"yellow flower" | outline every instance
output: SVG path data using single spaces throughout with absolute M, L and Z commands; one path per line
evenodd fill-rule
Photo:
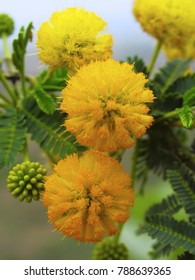
M 153 117 L 148 115 L 149 109 L 144 103 L 149 102 L 153 102 L 154 97 L 152 91 L 144 87 L 147 81 L 143 73 L 136 74 L 133 70 L 133 66 L 126 63 L 122 63 L 112 60 L 102 61 L 97 61 L 83 67 L 70 79 L 66 88 L 62 91 L 63 97 L 61 105 L 62 111 L 68 112 L 68 118 L 65 123 L 67 130 L 75 134 L 78 142 L 83 145 L 92 147 L 100 151 L 115 151 L 121 148 L 127 148 L 133 145 L 135 138 L 141 137 L 146 131 L 153 121 Z
M 133 12 L 136 18 L 140 23 L 143 29 L 144 30 L 159 40 L 162 41 L 165 46 L 165 49 L 175 49 L 174 52 L 170 50 L 171 54 L 171 58 L 180 57 L 195 57 L 195 36 L 194 25 L 195 11 L 194 0 L 165 0 L 161 1 L 151 0 L 134 0 Z
M 174 48 L 170 45 L 168 44 L 164 44 L 163 49 L 168 59 L 173 59 L 180 58 L 184 59 L 189 58 L 195 58 L 195 38 L 189 38 L 188 42 L 179 48 Z
M 107 34 L 100 34 L 104 30 L 106 25 L 105 21 L 92 12 L 89 12 L 81 8 L 80 9 L 75 7 L 76 8 L 70 8 L 57 12 L 53 13 L 49 21 L 43 23 L 37 33 L 37 46 L 39 50 L 39 57 L 42 62 L 50 66 L 51 69 L 62 68 L 65 64 L 69 69 L 74 69 L 95 60 L 104 60 L 111 57 L 112 53 L 112 36 Z
M 123 223 L 127 221 L 129 217 L 129 206 L 133 206 L 134 196 L 133 188 L 130 188 L 131 181 L 127 173 L 122 170 L 122 165 L 117 161 L 109 156 L 105 153 L 94 151 L 87 151 L 79 159 L 77 154 L 73 154 L 59 161 L 54 169 L 54 173 L 47 177 L 45 185 L 44 204 L 48 209 L 48 217 L 50 222 L 53 223 L 55 228 L 67 236 L 72 237 L 79 241 L 86 241 L 93 242 L 100 241 L 106 235 L 115 235 L 118 231 L 118 223 Z

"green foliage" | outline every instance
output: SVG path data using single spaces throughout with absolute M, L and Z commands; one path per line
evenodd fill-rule
M 160 244 L 167 245 L 171 244 L 170 245 L 175 248 L 182 247 L 185 251 L 189 251 L 191 254 L 195 254 L 195 238 L 194 240 L 195 232 L 195 226 L 184 221 L 178 221 L 172 217 L 171 216 L 161 215 L 154 215 L 152 216 L 146 216 L 144 226 L 140 229 L 139 233 L 145 233 L 147 232 L 153 239 L 157 239 Z
M 191 88 L 184 93 L 183 98 L 183 102 L 184 106 L 194 106 L 195 104 L 195 87 L 193 87 Z
M 133 64 L 134 66 L 134 70 L 136 73 L 141 72 L 147 75 L 148 75 L 147 70 L 147 66 L 145 64 L 144 60 L 136 55 L 134 57 L 130 57 L 130 56 L 127 57 L 127 61 L 129 64 Z
M 28 132 L 32 134 L 32 139 L 36 141 L 45 151 L 54 155 L 58 155 L 62 157 L 77 151 L 78 146 L 75 142 L 75 138 L 68 132 L 66 130 L 64 126 L 65 115 L 58 111 L 51 115 L 48 115 L 41 111 L 33 98 L 26 98 L 23 103 L 23 111 L 26 118 L 26 124 Z
M 169 91 L 172 92 L 177 92 L 180 97 L 184 93 L 189 90 L 193 87 L 195 87 L 195 75 L 194 73 L 192 74 L 188 74 L 190 75 L 180 77 L 169 87 Z
M 178 197 L 173 194 L 167 197 L 168 198 L 163 199 L 161 203 L 157 204 L 155 204 L 148 210 L 146 214 L 147 216 L 159 214 L 160 215 L 170 215 L 174 214 L 180 210 L 182 206 L 182 205 L 179 200 Z
M 8 109 L 8 110 L 1 114 L 0 121 L 0 168 L 4 167 L 5 166 L 9 167 L 13 166 L 16 160 L 16 156 L 22 151 L 25 141 L 26 130 L 25 126 L 25 122 L 24 118 L 18 110 L 11 108 Z
M 144 225 L 139 229 L 139 233 L 147 233 L 153 238 L 158 241 L 153 245 L 153 250 L 150 255 L 154 258 L 158 258 L 162 255 L 168 255 L 175 249 L 180 248 L 184 251 L 193 254 L 195 257 L 195 238 L 194 240 L 195 232 L 195 182 L 194 173 L 191 168 L 188 167 L 184 164 L 180 164 L 179 162 L 171 169 L 167 170 L 166 174 L 168 179 L 171 184 L 174 194 L 169 195 L 167 198 L 163 199 L 161 203 L 156 204 L 151 207 L 146 213 Z M 183 216 L 183 220 L 178 220 L 174 217 L 176 213 L 179 218 L 178 213 L 182 208 L 185 212 L 185 216 Z
M 26 49 L 28 41 L 31 39 L 31 34 L 33 26 L 32 22 L 31 21 L 25 31 L 24 27 L 21 28 L 19 34 L 18 33 L 18 38 L 13 41 L 13 49 L 14 51 L 12 55 L 13 62 L 15 66 L 19 71 L 19 72 L 23 72 L 24 62 L 24 56 L 26 52 Z
M 187 70 L 190 64 L 191 60 L 185 60 L 177 59 L 167 63 L 165 67 L 161 68 L 160 70 L 155 76 L 153 81 L 160 95 L 164 95 L 172 84 L 179 78 L 180 78 L 183 73 Z
M 68 78 L 67 74 L 67 70 L 64 66 L 64 68 L 58 69 L 49 74 L 47 69 L 43 71 L 37 76 L 37 80 L 43 89 L 43 90 L 48 91 L 60 91 L 64 88 L 65 88 Z
M 193 113 L 192 108 L 191 108 L 187 105 L 185 105 L 185 106 L 179 109 L 176 109 L 176 111 L 178 114 L 183 126 L 186 128 L 190 128 L 192 126 L 193 120 Z
M 34 93 L 33 95 L 39 107 L 44 113 L 49 114 L 53 114 L 56 108 L 56 102 L 54 98 L 50 95 L 39 85 L 35 87 Z
M 183 164 L 179 167 L 176 168 L 178 169 L 167 170 L 167 177 L 171 184 L 173 189 L 177 195 L 183 206 L 186 212 L 189 216 L 189 218 L 195 225 L 195 180 L 193 172 L 186 166 Z

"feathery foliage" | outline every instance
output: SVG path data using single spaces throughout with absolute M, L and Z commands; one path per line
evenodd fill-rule
M 5 167 L 3 166 L 11 167 L 13 166 L 16 160 L 17 155 L 22 151 L 25 141 L 26 132 L 24 116 L 17 110 L 12 108 L 8 108 L 5 112 L 1 114 L 0 121 L 0 168 Z
M 44 150 L 54 155 L 58 155 L 62 157 L 77 151 L 77 145 L 75 145 L 75 138 L 68 132 L 66 130 L 63 124 L 64 124 L 65 115 L 59 112 L 60 111 L 55 111 L 55 113 L 51 115 L 48 115 L 41 111 L 37 105 L 34 99 L 30 97 L 24 100 L 23 105 L 23 111 L 26 117 L 26 124 L 28 132 L 32 134 L 32 139 L 36 141 Z

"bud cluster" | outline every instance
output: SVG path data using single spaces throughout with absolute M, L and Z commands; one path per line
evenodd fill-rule
M 7 35 L 8 36 L 12 34 L 14 30 L 14 22 L 12 18 L 6 14 L 0 14 L 0 36 L 1 38 L 3 33 Z
M 129 253 L 127 248 L 124 243 L 117 243 L 112 240 L 106 239 L 102 241 L 96 244 L 96 245 L 93 252 L 93 259 L 96 260 L 128 260 L 129 256 Z
M 23 201 L 25 198 L 27 202 L 32 202 L 32 199 L 36 200 L 40 200 L 40 196 L 44 189 L 44 182 L 47 171 L 39 162 L 31 162 L 27 161 L 20 164 L 17 164 L 9 173 L 7 180 L 8 184 L 7 185 L 8 190 L 11 192 L 14 197 L 18 197 L 19 201 Z

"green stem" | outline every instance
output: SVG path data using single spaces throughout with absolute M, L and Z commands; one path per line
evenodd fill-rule
M 162 117 L 161 117 L 155 121 L 156 123 L 166 119 L 172 118 L 173 117 L 178 116 L 178 112 L 175 110 L 173 111 L 165 113 Z M 193 110 L 195 110 L 195 106 L 194 106 L 190 108 Z
M 10 103 L 9 99 L 6 98 L 8 97 L 5 97 L 1 92 L 0 94 L 0 98 L 6 102 L 6 103 L 11 105 L 11 101 Z
M 24 97 L 26 97 L 26 89 L 25 79 L 25 75 L 24 71 L 25 73 L 24 68 L 24 56 L 22 62 L 21 74 L 21 78 L 22 92 Z
M 14 102 L 15 103 L 17 102 L 17 98 L 14 93 L 12 89 L 6 79 L 2 72 L 0 72 L 0 80 L 2 83 L 4 87 L 7 91 Z
M 10 53 L 7 39 L 7 35 L 8 34 L 4 33 L 2 35 L 3 44 L 4 52 L 4 57 L 7 67 L 8 72 L 11 73 L 17 72 L 16 71 L 14 67 L 12 62 L 12 58 Z
M 0 108 L 6 109 L 7 108 L 7 104 L 1 103 L 0 104 Z
M 122 231 L 124 224 L 119 224 L 118 228 L 119 226 L 119 231 L 118 232 L 113 238 L 114 243 L 117 244 L 119 243 L 117 242 L 119 242 Z
M 27 138 L 24 145 L 23 154 L 23 160 L 26 161 L 30 161 L 29 150 L 28 152 L 28 147 Z
M 148 78 L 150 76 L 155 64 L 160 51 L 162 46 L 162 42 L 161 41 L 157 41 L 157 43 L 154 51 L 150 62 L 147 69 L 148 74 Z

